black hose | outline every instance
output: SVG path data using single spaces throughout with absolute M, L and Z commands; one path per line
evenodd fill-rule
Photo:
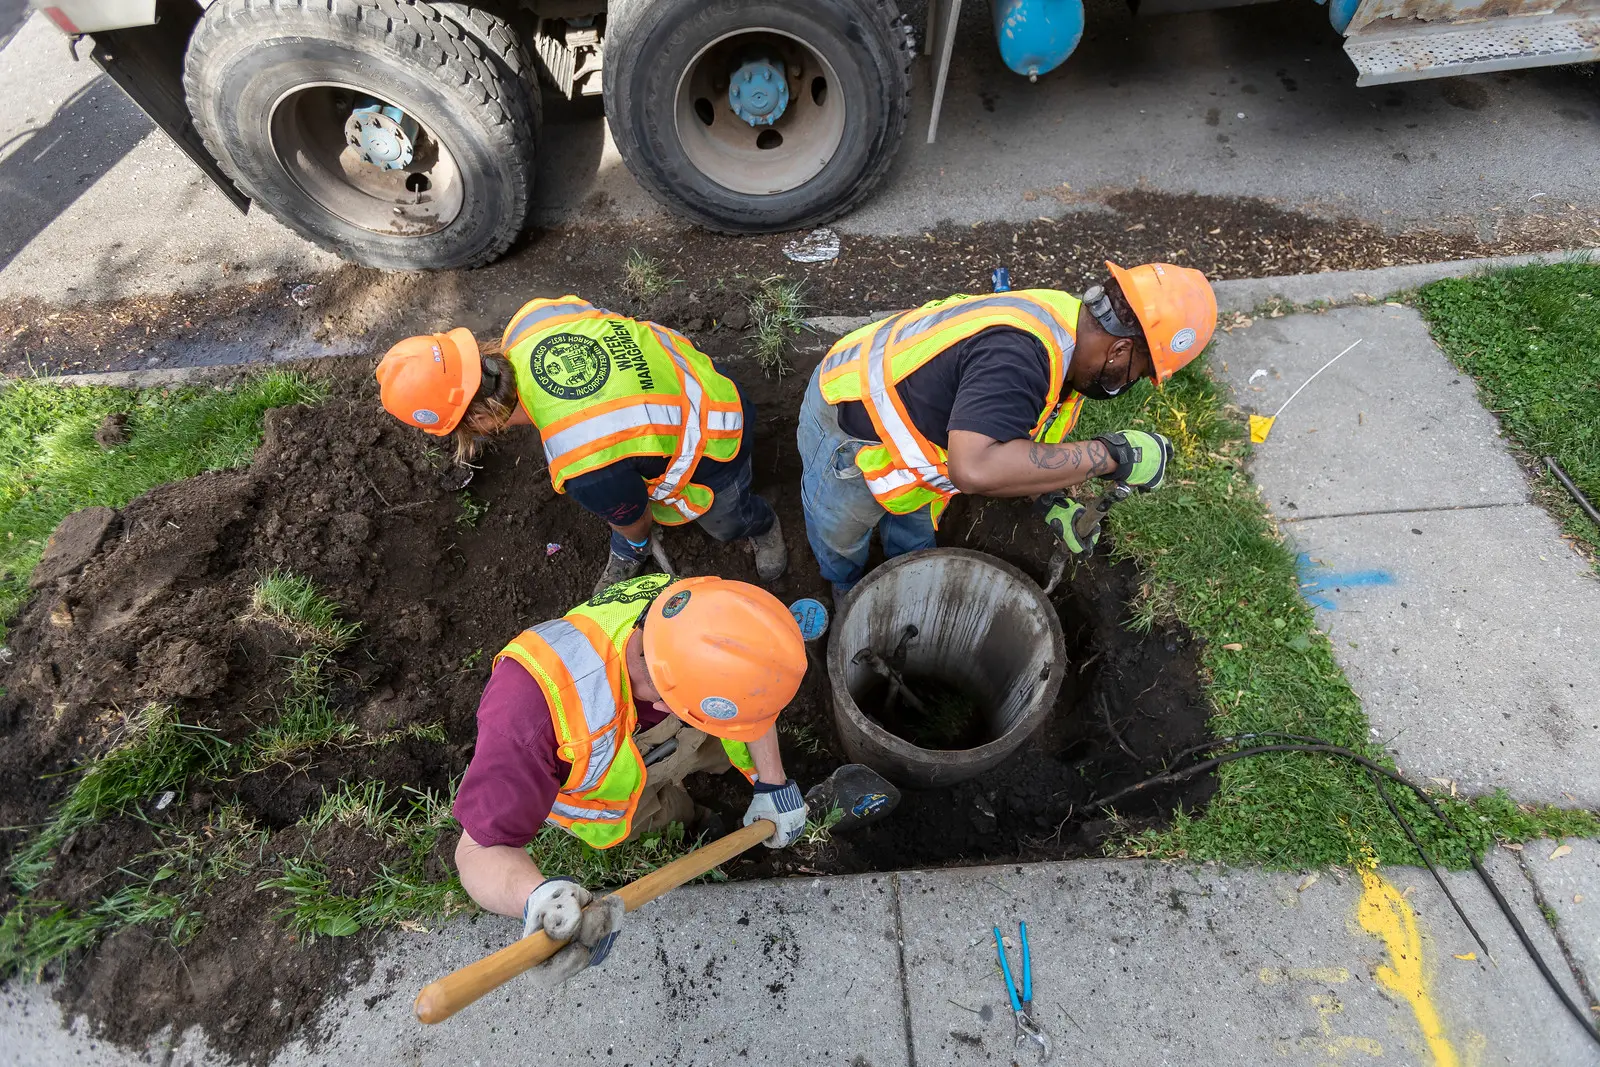
M 1547 456 L 1543 458 L 1549 470 L 1554 474 L 1564 487 L 1596 526 L 1600 528 L 1600 513 L 1581 490 L 1573 482 L 1553 456 Z
M 1275 752 L 1326 753 L 1350 760 L 1409 789 L 1450 833 L 1459 834 L 1459 829 L 1424 789 L 1404 776 L 1350 749 L 1304 735 L 1291 735 L 1270 731 L 1223 738 L 1179 752 L 1174 761 L 1248 738 L 1273 736 L 1298 738 L 1300 743 L 1260 745 L 1238 750 L 1197 762 L 1183 769 L 1163 772 L 1104 797 L 1091 800 L 1087 806 L 1107 807 L 1115 801 L 1151 787 L 1184 781 L 1229 762 Z M 1600 1031 L 1587 1013 L 1561 985 L 1499 888 L 1477 857 L 1472 856 L 1470 862 L 1542 976 L 1569 1012 L 1591 1039 L 1600 1045 Z M 1401 818 L 1401 824 L 1420 853 L 1422 846 L 1407 823 Z M 1398 817 L 1398 811 L 1383 793 L 1392 813 Z M 1468 922 L 1468 927 L 1481 946 L 1483 942 Z M 1456 911 L 1466 921 L 1458 905 Z
M 1369 771 L 1368 774 L 1392 816 L 1401 827 L 1417 852 L 1423 863 L 1487 959 L 1492 960 L 1492 954 L 1474 925 L 1468 917 L 1426 851 L 1410 823 L 1401 813 L 1391 797 L 1383 780 Z

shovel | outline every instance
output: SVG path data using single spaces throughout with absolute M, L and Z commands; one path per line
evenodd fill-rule
M 438 1023 L 527 970 L 547 960 L 567 942 L 553 940 L 541 930 L 425 986 L 414 1001 L 414 1013 L 422 1023 Z M 631 912 L 767 839 L 777 830 L 771 821 L 762 819 L 699 848 L 621 888 L 614 893 L 623 900 L 626 911 Z M 807 793 L 808 804 L 815 795 L 824 814 L 836 806 L 846 813 L 834 829 L 854 828 L 887 815 L 899 801 L 899 791 L 863 765 L 844 765 Z

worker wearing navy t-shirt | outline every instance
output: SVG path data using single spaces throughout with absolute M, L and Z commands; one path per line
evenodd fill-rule
M 1098 475 L 1143 491 L 1160 486 L 1172 446 L 1159 435 L 1131 429 L 1081 442 L 1066 442 L 1086 399 L 1112 398 L 1142 377 L 1160 384 L 1204 350 L 1216 326 L 1216 301 L 1210 285 L 1198 271 L 1168 264 L 1146 264 L 1127 271 L 1107 262 L 1111 277 L 1078 297 L 1047 289 L 952 297 L 867 325 L 839 340 L 816 369 L 803 402 L 796 436 L 803 465 L 802 496 L 809 543 L 838 600 L 864 575 L 872 530 L 878 529 L 886 558 L 934 545 L 938 520 L 956 492 L 1005 497 L 1053 495 Z M 1046 514 L 1046 521 L 1076 556 L 1091 553 L 1099 529 L 1080 539 L 1071 526 L 1083 505 L 1063 498 Z

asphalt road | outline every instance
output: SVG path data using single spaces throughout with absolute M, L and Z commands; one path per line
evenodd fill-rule
M 1138 21 L 1114 2 L 1091 5 L 1088 35 L 1066 67 L 1032 84 L 1002 68 L 985 25 L 987 5 L 975 4 L 961 31 L 938 142 L 926 145 L 928 63 L 920 61 L 912 130 L 887 187 L 840 226 L 849 232 L 912 233 L 942 221 L 1020 220 L 1092 203 L 1095 189 L 1144 186 L 1158 191 L 1265 197 L 1293 207 L 1368 219 L 1389 227 L 1446 226 L 1490 234 L 1509 217 L 1519 225 L 1547 226 L 1568 244 L 1600 243 L 1600 79 L 1589 69 L 1556 68 L 1361 89 L 1322 8 L 1301 0 Z M 40 16 L 27 17 L 17 0 L 0 2 L 0 197 L 0 296 L 74 300 L 157 293 L 272 277 L 289 280 L 336 264 L 259 212 L 242 217 L 90 62 L 71 63 L 64 39 Z M 594 100 L 575 106 L 548 103 L 547 136 L 538 191 L 539 222 L 665 220 L 620 164 Z

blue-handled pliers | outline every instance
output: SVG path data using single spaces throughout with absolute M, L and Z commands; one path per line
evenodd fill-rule
M 1034 1021 L 1031 1012 L 1032 990 L 1031 959 L 1025 920 L 1019 924 L 1021 949 L 1022 991 L 1020 997 L 1007 960 L 1002 934 L 998 926 L 993 927 L 1000 967 L 1004 977 L 1015 1021 L 1017 1045 L 1031 1040 L 1039 1046 L 1041 1063 L 1048 1061 L 1052 1052 L 1048 1036 Z

